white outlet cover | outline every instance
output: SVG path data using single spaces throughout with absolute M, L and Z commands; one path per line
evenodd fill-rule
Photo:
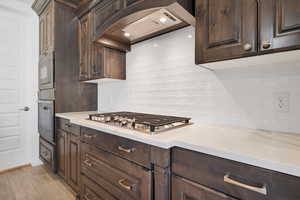
M 274 102 L 275 110 L 278 112 L 284 112 L 286 113 L 290 111 L 290 93 L 288 92 L 279 92 L 274 94 Z

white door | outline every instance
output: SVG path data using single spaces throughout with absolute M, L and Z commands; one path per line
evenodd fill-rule
M 28 63 L 29 50 L 27 42 L 31 38 L 28 38 L 28 21 L 24 15 L 8 9 L 0 8 L 0 171 L 31 163 L 32 157 L 32 151 L 34 124 L 32 108 L 34 98 L 32 95 L 34 85 L 32 75 L 34 73 Z M 31 109 L 28 111 L 24 111 L 24 107 L 28 106 Z

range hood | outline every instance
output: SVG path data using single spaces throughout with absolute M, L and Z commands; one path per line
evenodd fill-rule
M 95 37 L 95 41 L 105 46 L 125 51 L 129 51 L 131 45 L 154 37 L 159 35 L 185 27 L 190 25 L 195 26 L 194 8 L 195 4 L 195 0 L 135 0 L 136 3 L 124 8 L 106 21 L 103 25 L 95 27 L 96 36 Z

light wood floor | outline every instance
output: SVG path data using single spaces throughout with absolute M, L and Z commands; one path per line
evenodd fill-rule
M 38 167 L 29 167 L 6 173 L 0 175 L 0 200 L 75 200 L 75 196 L 68 187 L 64 184 L 60 178 L 48 172 L 44 167 L 40 166 Z

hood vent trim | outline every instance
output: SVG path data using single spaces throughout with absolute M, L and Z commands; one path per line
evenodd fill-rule
M 128 25 L 124 28 L 122 30 L 125 35 L 129 38 L 129 40 L 133 41 L 146 35 L 149 35 L 153 33 L 158 32 L 171 27 L 179 24 L 183 22 L 167 10 L 163 8 L 143 18 L 138 20 L 135 22 Z

